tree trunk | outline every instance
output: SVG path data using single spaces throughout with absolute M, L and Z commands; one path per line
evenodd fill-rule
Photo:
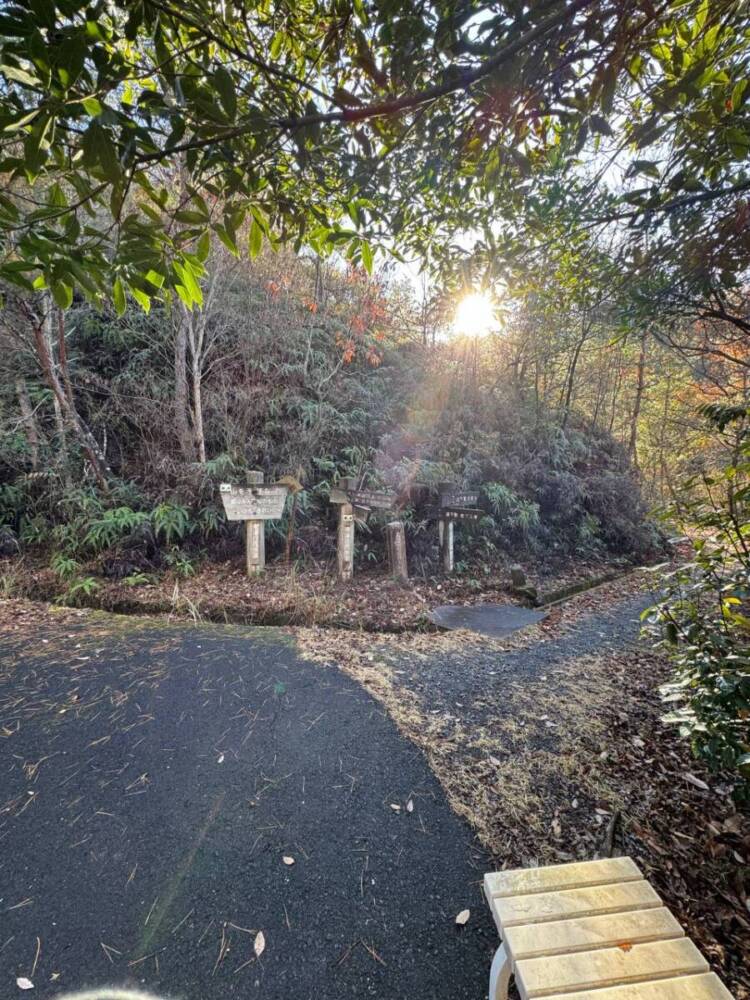
M 541 423 L 541 409 L 540 386 L 540 365 L 538 356 L 535 353 L 534 360 L 534 386 L 535 408 L 535 429 L 538 430 Z
M 60 372 L 67 399 L 70 405 L 73 406 L 73 391 L 68 369 L 66 344 L 65 337 L 65 326 L 64 313 L 62 309 L 58 309 L 58 365 Z
M 596 428 L 601 407 L 603 403 L 606 391 L 606 377 L 603 372 L 601 362 L 598 373 L 596 397 L 594 407 L 591 419 L 591 425 L 592 429 Z
M 202 405 L 202 379 L 205 360 L 207 312 L 210 308 L 216 286 L 215 275 L 212 275 L 204 294 L 204 307 L 200 310 L 195 309 L 190 311 L 182 304 L 182 323 L 185 333 L 190 360 L 192 398 L 191 403 L 191 410 L 194 450 L 200 463 L 206 463 L 206 453 Z
M 181 309 L 175 330 L 174 349 L 174 379 L 175 387 L 174 392 L 175 420 L 176 432 L 183 457 L 188 461 L 195 461 L 195 441 L 189 419 L 189 398 L 187 372 L 187 324 L 189 320 L 186 310 Z
M 25 380 L 20 376 L 16 381 L 16 392 L 22 418 L 24 429 L 30 452 L 32 469 L 37 472 L 39 465 L 39 434 Z
M 295 491 L 292 496 L 291 504 L 285 542 L 285 551 L 284 560 L 287 567 L 290 563 L 295 532 L 298 493 Z
M 612 436 L 614 433 L 614 427 L 617 414 L 617 406 L 622 377 L 622 370 L 623 364 L 621 356 L 618 360 L 616 376 L 612 392 L 610 415 L 608 429 L 608 433 Z
M 89 462 L 97 482 L 103 491 L 108 492 L 108 478 L 111 472 L 96 440 L 85 424 L 57 373 L 48 339 L 45 320 L 33 317 L 32 322 L 36 352 L 42 373 L 58 404 L 62 418 L 72 430 Z
M 198 457 L 198 461 L 202 464 L 206 462 L 206 453 L 203 422 L 202 405 L 202 383 L 201 360 L 200 356 L 192 356 L 192 391 L 193 413 L 193 424 Z
M 323 304 L 325 289 L 320 256 L 316 256 L 315 265 L 314 299 L 314 301 L 319 309 Z
M 68 457 L 67 436 L 65 423 L 57 396 L 53 394 L 53 409 L 57 433 L 58 447 L 57 464 L 61 466 L 63 483 L 66 489 L 72 488 L 72 481 Z
M 641 337 L 641 344 L 637 369 L 637 375 L 636 394 L 631 415 L 630 432 L 628 451 L 635 468 L 639 468 L 637 449 L 638 425 L 645 383 L 646 336 L 645 332 Z
M 563 411 L 562 428 L 564 429 L 567 425 L 571 407 L 576 370 L 582 349 L 588 337 L 589 328 L 587 324 L 584 325 L 582 335 L 577 343 L 568 369 L 563 404 Z

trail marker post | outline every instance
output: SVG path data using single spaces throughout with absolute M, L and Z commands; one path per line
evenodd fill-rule
M 356 479 L 352 477 L 342 478 L 339 486 L 331 490 L 330 502 L 339 506 L 338 523 L 337 565 L 339 580 L 346 581 L 353 579 L 354 555 L 355 525 L 356 520 L 363 520 L 375 509 L 389 510 L 394 507 L 396 496 L 392 491 L 380 490 L 360 489 L 356 487 Z M 406 562 L 404 545 L 403 565 Z
M 353 486 L 354 480 L 350 479 L 342 480 L 345 493 L 342 501 L 334 501 L 332 492 L 332 502 L 339 502 L 339 515 L 337 547 L 337 566 L 338 578 L 343 581 L 347 581 L 353 578 L 354 542 L 354 534 L 355 530 L 353 505 L 349 502 L 347 490 L 350 482 Z
M 225 483 L 220 485 L 220 494 L 228 521 L 245 521 L 246 558 L 247 576 L 253 576 L 262 573 L 265 567 L 265 521 L 279 519 L 283 514 L 285 501 L 289 490 L 288 486 L 280 484 L 263 485 L 264 475 L 262 471 L 255 470 L 248 473 L 249 487 L 240 487 Z
M 452 520 L 441 517 L 438 523 L 439 546 L 441 563 L 445 573 L 452 573 L 454 569 L 454 525 Z
M 484 512 L 475 506 L 479 499 L 479 491 L 460 490 L 453 484 L 445 482 L 438 484 L 439 495 L 438 506 L 431 511 L 438 521 L 438 537 L 441 563 L 445 573 L 449 574 L 454 571 L 454 526 L 456 521 L 477 521 L 482 517 Z

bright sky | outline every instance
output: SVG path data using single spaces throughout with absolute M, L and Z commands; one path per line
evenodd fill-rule
M 475 292 L 466 295 L 458 301 L 453 322 L 453 329 L 456 334 L 473 337 L 477 336 L 482 337 L 497 329 L 498 325 L 495 313 L 495 307 L 491 298 L 487 293 Z

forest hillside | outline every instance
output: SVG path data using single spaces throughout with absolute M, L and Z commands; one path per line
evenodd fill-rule
M 95 567 L 92 572 L 120 576 L 242 554 L 239 526 L 226 524 L 217 491 L 221 480 L 243 481 L 246 470 L 263 469 L 269 482 L 290 475 L 302 485 L 292 512 L 269 524 L 269 558 L 326 561 L 335 554 L 335 513 L 329 503 L 330 490 L 345 476 L 398 490 L 411 549 L 436 569 L 435 544 L 409 486 L 447 481 L 480 488 L 484 518 L 465 532 L 459 559 L 487 573 L 514 559 L 555 563 L 569 556 L 650 560 L 663 551 L 664 533 L 649 512 L 669 499 L 680 476 L 710 462 L 716 452 L 699 445 L 706 432 L 696 408 L 720 396 L 727 365 L 702 355 L 696 363 L 645 337 L 620 337 L 619 303 L 605 297 L 592 305 L 562 300 L 558 309 L 529 297 L 504 302 L 499 327 L 480 337 L 456 331 L 444 294 L 418 291 L 393 265 L 370 277 L 363 269 L 284 251 L 238 261 L 219 245 L 208 258 L 204 307 L 198 312 L 158 303 L 147 315 L 134 304 L 120 316 L 79 301 L 64 313 L 41 295 L 37 306 L 44 314 L 42 348 L 27 310 L 15 304 L 12 292 L 0 325 L 3 348 L 0 509 L 4 553 L 44 554 L 70 575 L 69 560 Z M 382 525 L 375 522 L 356 552 L 362 566 L 384 560 Z M 64 396 L 60 400 L 46 370 L 52 363 Z M 134 535 L 149 539 L 149 546 L 128 545 Z

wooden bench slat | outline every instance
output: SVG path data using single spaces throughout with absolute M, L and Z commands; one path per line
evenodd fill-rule
M 734 1000 L 729 991 L 713 972 L 645 983 L 624 985 L 593 991 L 559 994 L 549 997 L 548 1000 Z
M 608 947 L 626 942 L 633 944 L 684 937 L 684 930 L 671 912 L 663 907 L 557 921 L 547 922 L 540 928 L 535 924 L 526 924 L 508 927 L 504 933 L 504 943 L 513 962 L 544 955 L 555 955 Z
M 484 880 L 486 896 L 490 898 L 537 892 L 548 892 L 565 889 L 620 882 L 642 880 L 643 876 L 635 862 L 629 857 L 614 858 L 563 864 L 537 868 L 529 868 L 487 873 Z
M 641 982 L 707 972 L 709 964 L 689 938 L 680 939 L 641 944 L 625 949 L 618 947 L 558 956 L 553 961 L 546 957 L 530 959 L 518 962 L 516 966 L 517 983 L 522 1000 L 603 988 L 631 982 Z M 600 993 L 595 1000 L 602 1000 Z
M 646 880 L 616 884 L 563 890 L 558 892 L 538 893 L 509 897 L 493 898 L 491 902 L 493 913 L 502 933 L 508 928 L 520 924 L 537 923 L 662 906 L 662 900 Z

